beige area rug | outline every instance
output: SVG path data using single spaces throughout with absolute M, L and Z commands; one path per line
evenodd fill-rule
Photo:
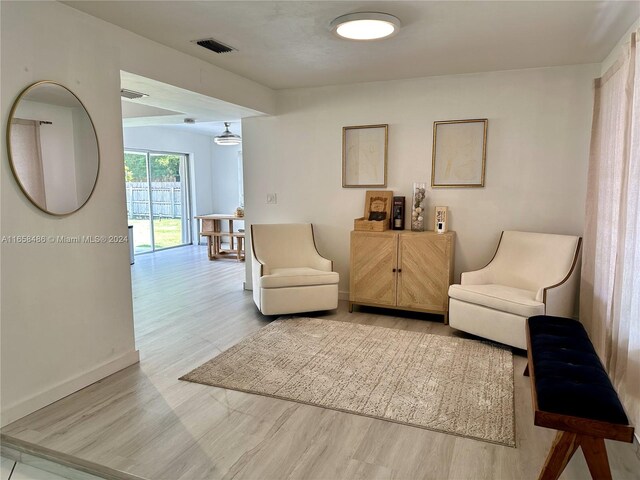
M 188 381 L 288 400 L 515 447 L 513 365 L 511 351 L 485 342 L 358 324 L 309 318 L 294 318 L 276 321 L 181 378 Z

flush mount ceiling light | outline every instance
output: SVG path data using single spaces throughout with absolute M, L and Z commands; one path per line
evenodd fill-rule
M 337 18 L 331 22 L 330 27 L 333 32 L 340 37 L 353 40 L 374 40 L 389 37 L 396 34 L 401 26 L 400 20 L 396 17 L 390 14 L 375 12 L 361 12 L 344 15 Z
M 236 145 L 240 144 L 242 140 L 240 136 L 232 133 L 229 129 L 230 123 L 225 121 L 225 131 L 220 135 L 214 137 L 214 142 L 218 145 Z

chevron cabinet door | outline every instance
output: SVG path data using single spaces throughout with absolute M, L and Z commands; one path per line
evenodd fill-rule
M 351 261 L 350 284 L 350 301 L 354 303 L 371 304 L 386 306 L 395 306 L 396 302 L 397 240 L 397 236 L 386 232 L 375 232 L 353 231 L 351 235 Z
M 399 237 L 398 307 L 447 312 L 448 290 L 451 277 L 451 264 L 453 243 L 451 235 L 424 234 L 406 234 Z

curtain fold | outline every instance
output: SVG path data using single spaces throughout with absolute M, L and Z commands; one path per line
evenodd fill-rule
M 632 34 L 629 44 L 625 45 L 623 55 L 595 84 L 593 120 L 588 179 L 581 288 L 580 315 L 630 417 L 630 423 L 640 426 L 640 71 L 640 61 L 638 47 L 639 31 Z
M 12 163 L 16 174 L 27 193 L 39 206 L 46 209 L 46 201 L 44 175 L 43 171 L 40 134 L 40 126 L 38 121 L 13 118 L 11 122 L 10 136 L 12 157 Z

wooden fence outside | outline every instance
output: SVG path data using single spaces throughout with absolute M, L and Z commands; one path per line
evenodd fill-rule
M 151 194 L 153 213 L 153 218 L 182 218 L 182 194 L 180 182 L 151 182 Z M 145 182 L 126 182 L 126 197 L 128 214 L 129 218 L 148 218 L 150 210 L 149 205 L 148 184 Z

